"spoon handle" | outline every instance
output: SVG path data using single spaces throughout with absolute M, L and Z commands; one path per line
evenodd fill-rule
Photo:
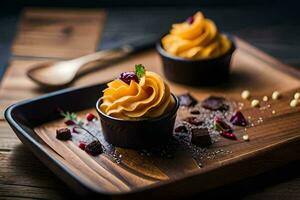
M 133 52 L 133 49 L 129 47 L 125 46 L 117 49 L 116 49 L 101 51 L 83 56 L 72 60 L 72 62 L 76 62 L 80 67 L 78 69 L 78 70 L 86 64 L 96 61 L 101 61 L 105 62 L 112 61 L 122 58 Z

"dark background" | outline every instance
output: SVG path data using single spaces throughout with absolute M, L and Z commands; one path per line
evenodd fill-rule
M 146 34 L 153 34 L 158 36 L 167 31 L 171 23 L 175 21 L 181 21 L 189 16 L 198 10 L 203 11 L 207 17 L 213 19 L 221 30 L 238 36 L 282 61 L 296 67 L 300 67 L 300 7 L 296 0 L 277 1 L 267 0 L 241 0 L 243 1 L 231 0 L 224 1 L 218 0 L 175 0 L 171 1 L 163 0 L 149 0 L 145 1 L 139 0 L 123 0 L 119 1 L 115 0 L 69 0 L 53 1 L 49 0 L 45 1 L 39 0 L 12 0 L 1 2 L 0 13 L 0 80 L 10 56 L 9 50 L 16 30 L 20 12 L 24 6 L 49 7 L 82 7 L 97 8 L 102 7 L 108 9 L 108 16 L 103 36 L 99 49 L 104 49 L 124 43 L 132 38 L 141 37 Z M 275 193 L 276 199 L 292 199 L 299 198 L 300 188 L 300 165 L 298 161 L 274 170 L 256 177 L 244 180 L 237 183 L 214 190 L 195 197 L 195 199 L 206 198 L 229 198 L 234 199 L 238 198 L 249 199 L 268 199 L 271 195 Z
M 148 0 L 144 1 L 138 0 L 52 0 L 5 0 L 1 1 L 0 14 L 0 80 L 9 56 L 9 49 L 14 36 L 19 14 L 23 7 L 58 7 L 105 8 L 109 11 L 108 18 L 100 48 L 109 48 L 125 42 L 132 37 L 139 37 L 145 34 L 152 34 L 159 35 L 166 32 L 174 21 L 180 21 L 186 18 L 194 12 L 200 10 L 204 12 L 207 17 L 215 21 L 221 31 L 231 33 L 238 36 L 286 63 L 295 66 L 300 66 L 300 58 L 299 54 L 300 50 L 300 4 L 295 0 L 272 0 L 228 0 L 224 1 L 220 0 L 175 0 L 171 1 L 165 0 Z

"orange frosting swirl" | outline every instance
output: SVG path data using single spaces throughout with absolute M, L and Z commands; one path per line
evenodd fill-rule
M 109 86 L 103 92 L 102 103 L 100 106 L 101 111 L 109 115 L 117 118 L 126 119 L 134 119 L 149 118 L 158 117 L 162 115 L 174 107 L 175 103 L 174 99 L 171 95 L 169 87 L 158 74 L 154 73 L 155 72 L 146 71 L 145 75 L 140 79 L 139 83 L 132 80 L 129 85 L 121 80 L 117 79 L 107 84 Z
M 193 23 L 184 22 L 179 24 L 173 24 L 171 30 L 169 34 L 162 38 L 162 45 L 165 50 L 169 53 L 173 55 L 185 58 L 193 59 L 214 58 L 222 55 L 228 51 L 231 47 L 231 43 L 229 39 L 224 35 L 219 33 L 216 26 L 214 22 L 209 19 L 206 19 L 201 12 L 197 12 L 193 17 Z

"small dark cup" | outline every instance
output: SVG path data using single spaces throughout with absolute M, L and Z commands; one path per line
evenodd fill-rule
M 233 39 L 227 35 L 231 42 L 231 48 L 224 54 L 220 56 L 215 58 L 201 59 L 188 59 L 174 56 L 165 51 L 162 46 L 161 40 L 157 43 L 156 47 L 159 54 L 161 58 L 163 65 L 163 70 L 165 75 L 167 79 L 174 82 L 194 86 L 209 86 L 216 85 L 225 81 L 228 80 L 230 72 L 230 64 L 232 55 L 236 48 Z
M 179 105 L 178 100 L 176 96 L 172 94 L 173 99 L 174 97 L 175 103 L 174 108 L 169 112 L 159 117 L 155 118 L 146 119 L 138 120 L 126 120 L 112 117 L 107 115 L 100 110 L 99 106 L 101 105 L 102 101 L 100 98 L 96 104 L 96 109 L 99 115 L 103 133 L 105 140 L 109 143 L 113 145 L 118 147 L 138 149 L 141 148 L 149 148 L 162 145 L 166 143 L 172 136 L 177 112 Z

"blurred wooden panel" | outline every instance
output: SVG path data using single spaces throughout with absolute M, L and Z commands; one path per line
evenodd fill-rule
M 16 56 L 50 57 L 55 58 L 71 58 L 94 52 L 97 48 L 105 17 L 105 11 L 98 9 L 90 9 L 86 10 L 82 9 L 71 10 L 65 9 L 48 9 L 29 8 L 24 10 L 17 35 L 12 48 L 12 54 Z

